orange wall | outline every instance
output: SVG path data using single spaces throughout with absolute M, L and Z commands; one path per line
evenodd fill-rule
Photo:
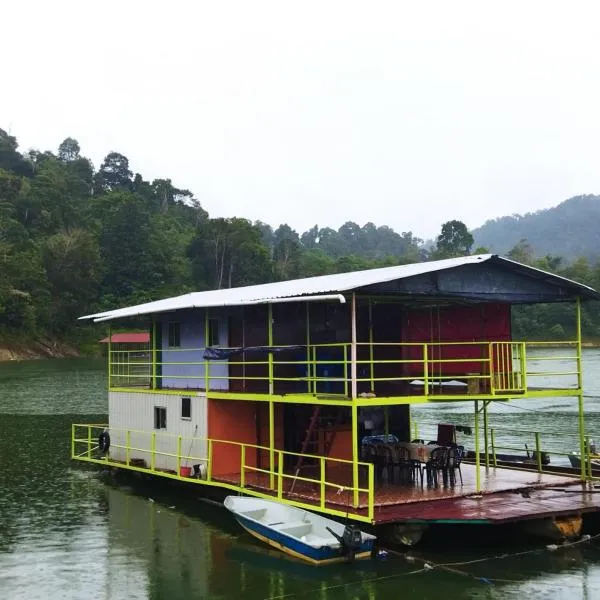
M 269 445 L 269 429 L 268 404 L 264 402 L 257 402 L 208 399 L 208 437 L 213 439 L 265 446 Z M 214 476 L 240 473 L 241 451 L 239 446 L 231 444 L 213 443 L 213 457 L 212 472 Z M 283 448 L 283 414 L 282 407 L 275 404 L 275 448 Z M 252 466 L 258 466 L 258 451 L 253 449 L 246 449 L 246 464 Z M 266 467 L 266 454 L 263 450 L 261 457 L 262 467 Z M 257 417 L 259 426 L 259 436 L 257 439 Z

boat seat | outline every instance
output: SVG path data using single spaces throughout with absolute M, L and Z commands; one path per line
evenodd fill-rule
M 291 528 L 302 527 L 310 524 L 309 522 L 300 520 L 298 521 L 277 522 L 271 523 L 267 523 L 267 526 L 271 527 L 275 530 L 279 530 Z
M 309 535 L 312 529 L 312 523 L 303 522 L 301 523 L 288 524 L 287 526 L 278 527 L 277 530 L 285 534 L 295 537 L 300 538 Z
M 332 537 L 322 537 L 310 534 L 301 540 L 311 545 L 314 545 L 319 547 L 324 546 L 336 547 L 339 546 L 339 542 Z
M 248 511 L 242 512 L 240 512 L 240 515 L 247 517 L 251 519 L 258 520 L 262 519 L 265 515 L 266 513 L 266 509 L 257 509 Z

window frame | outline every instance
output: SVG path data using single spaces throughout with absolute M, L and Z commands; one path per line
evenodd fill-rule
M 167 408 L 163 406 L 154 406 L 154 430 L 167 430 Z M 161 416 L 162 415 L 165 417 L 161 418 Z
M 191 421 L 192 417 L 192 404 L 191 400 L 192 400 L 190 396 L 184 396 L 186 397 L 181 397 L 180 410 L 180 416 L 182 420 Z M 186 417 L 184 414 L 184 401 L 187 401 L 188 407 L 188 413 L 189 413 Z
M 178 321 L 170 321 L 167 325 L 167 342 L 169 348 L 177 348 L 181 347 L 181 323 Z
M 217 318 L 209 318 L 208 320 L 207 343 L 207 347 L 212 347 L 220 345 L 221 324 L 221 320 Z M 216 333 L 216 343 L 213 343 L 214 339 L 213 339 Z

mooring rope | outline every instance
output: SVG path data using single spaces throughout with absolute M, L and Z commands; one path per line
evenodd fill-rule
M 325 587 L 315 588 L 301 592 L 268 597 L 264 600 L 278 600 L 318 593 L 325 590 L 336 589 L 358 584 L 373 583 L 437 570 L 443 571 L 473 579 L 485 584 L 492 585 L 496 583 L 525 583 L 521 580 L 500 578 L 488 578 L 456 568 L 495 560 L 499 560 L 549 552 L 570 548 L 577 545 L 590 542 L 600 537 L 600 533 L 593 535 L 585 534 L 579 539 L 572 542 L 565 542 L 561 544 L 549 544 L 541 548 L 536 548 L 529 550 L 512 553 L 506 553 L 484 557 L 467 561 L 446 563 L 436 563 L 423 557 L 405 554 L 392 550 L 386 550 L 390 553 L 402 558 L 411 563 L 418 561 L 424 563 L 422 568 L 402 573 L 398 573 L 356 581 L 350 581 Z M 557 584 L 547 584 L 555 587 Z

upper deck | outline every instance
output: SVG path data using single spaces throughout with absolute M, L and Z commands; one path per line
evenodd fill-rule
M 327 404 L 348 403 L 352 398 L 353 381 L 356 387 L 355 404 L 362 405 L 400 404 L 447 400 L 507 399 L 517 397 L 562 396 L 577 395 L 580 389 L 581 373 L 580 345 L 577 340 L 568 342 L 461 341 L 424 343 L 357 342 L 354 361 L 351 343 L 246 347 L 173 347 L 159 348 L 151 343 L 136 345 L 134 350 L 124 344 L 112 344 L 109 350 L 109 384 L 111 390 L 186 391 L 203 391 L 213 398 L 241 398 Z M 556 346 L 561 350 L 548 355 L 541 350 Z

